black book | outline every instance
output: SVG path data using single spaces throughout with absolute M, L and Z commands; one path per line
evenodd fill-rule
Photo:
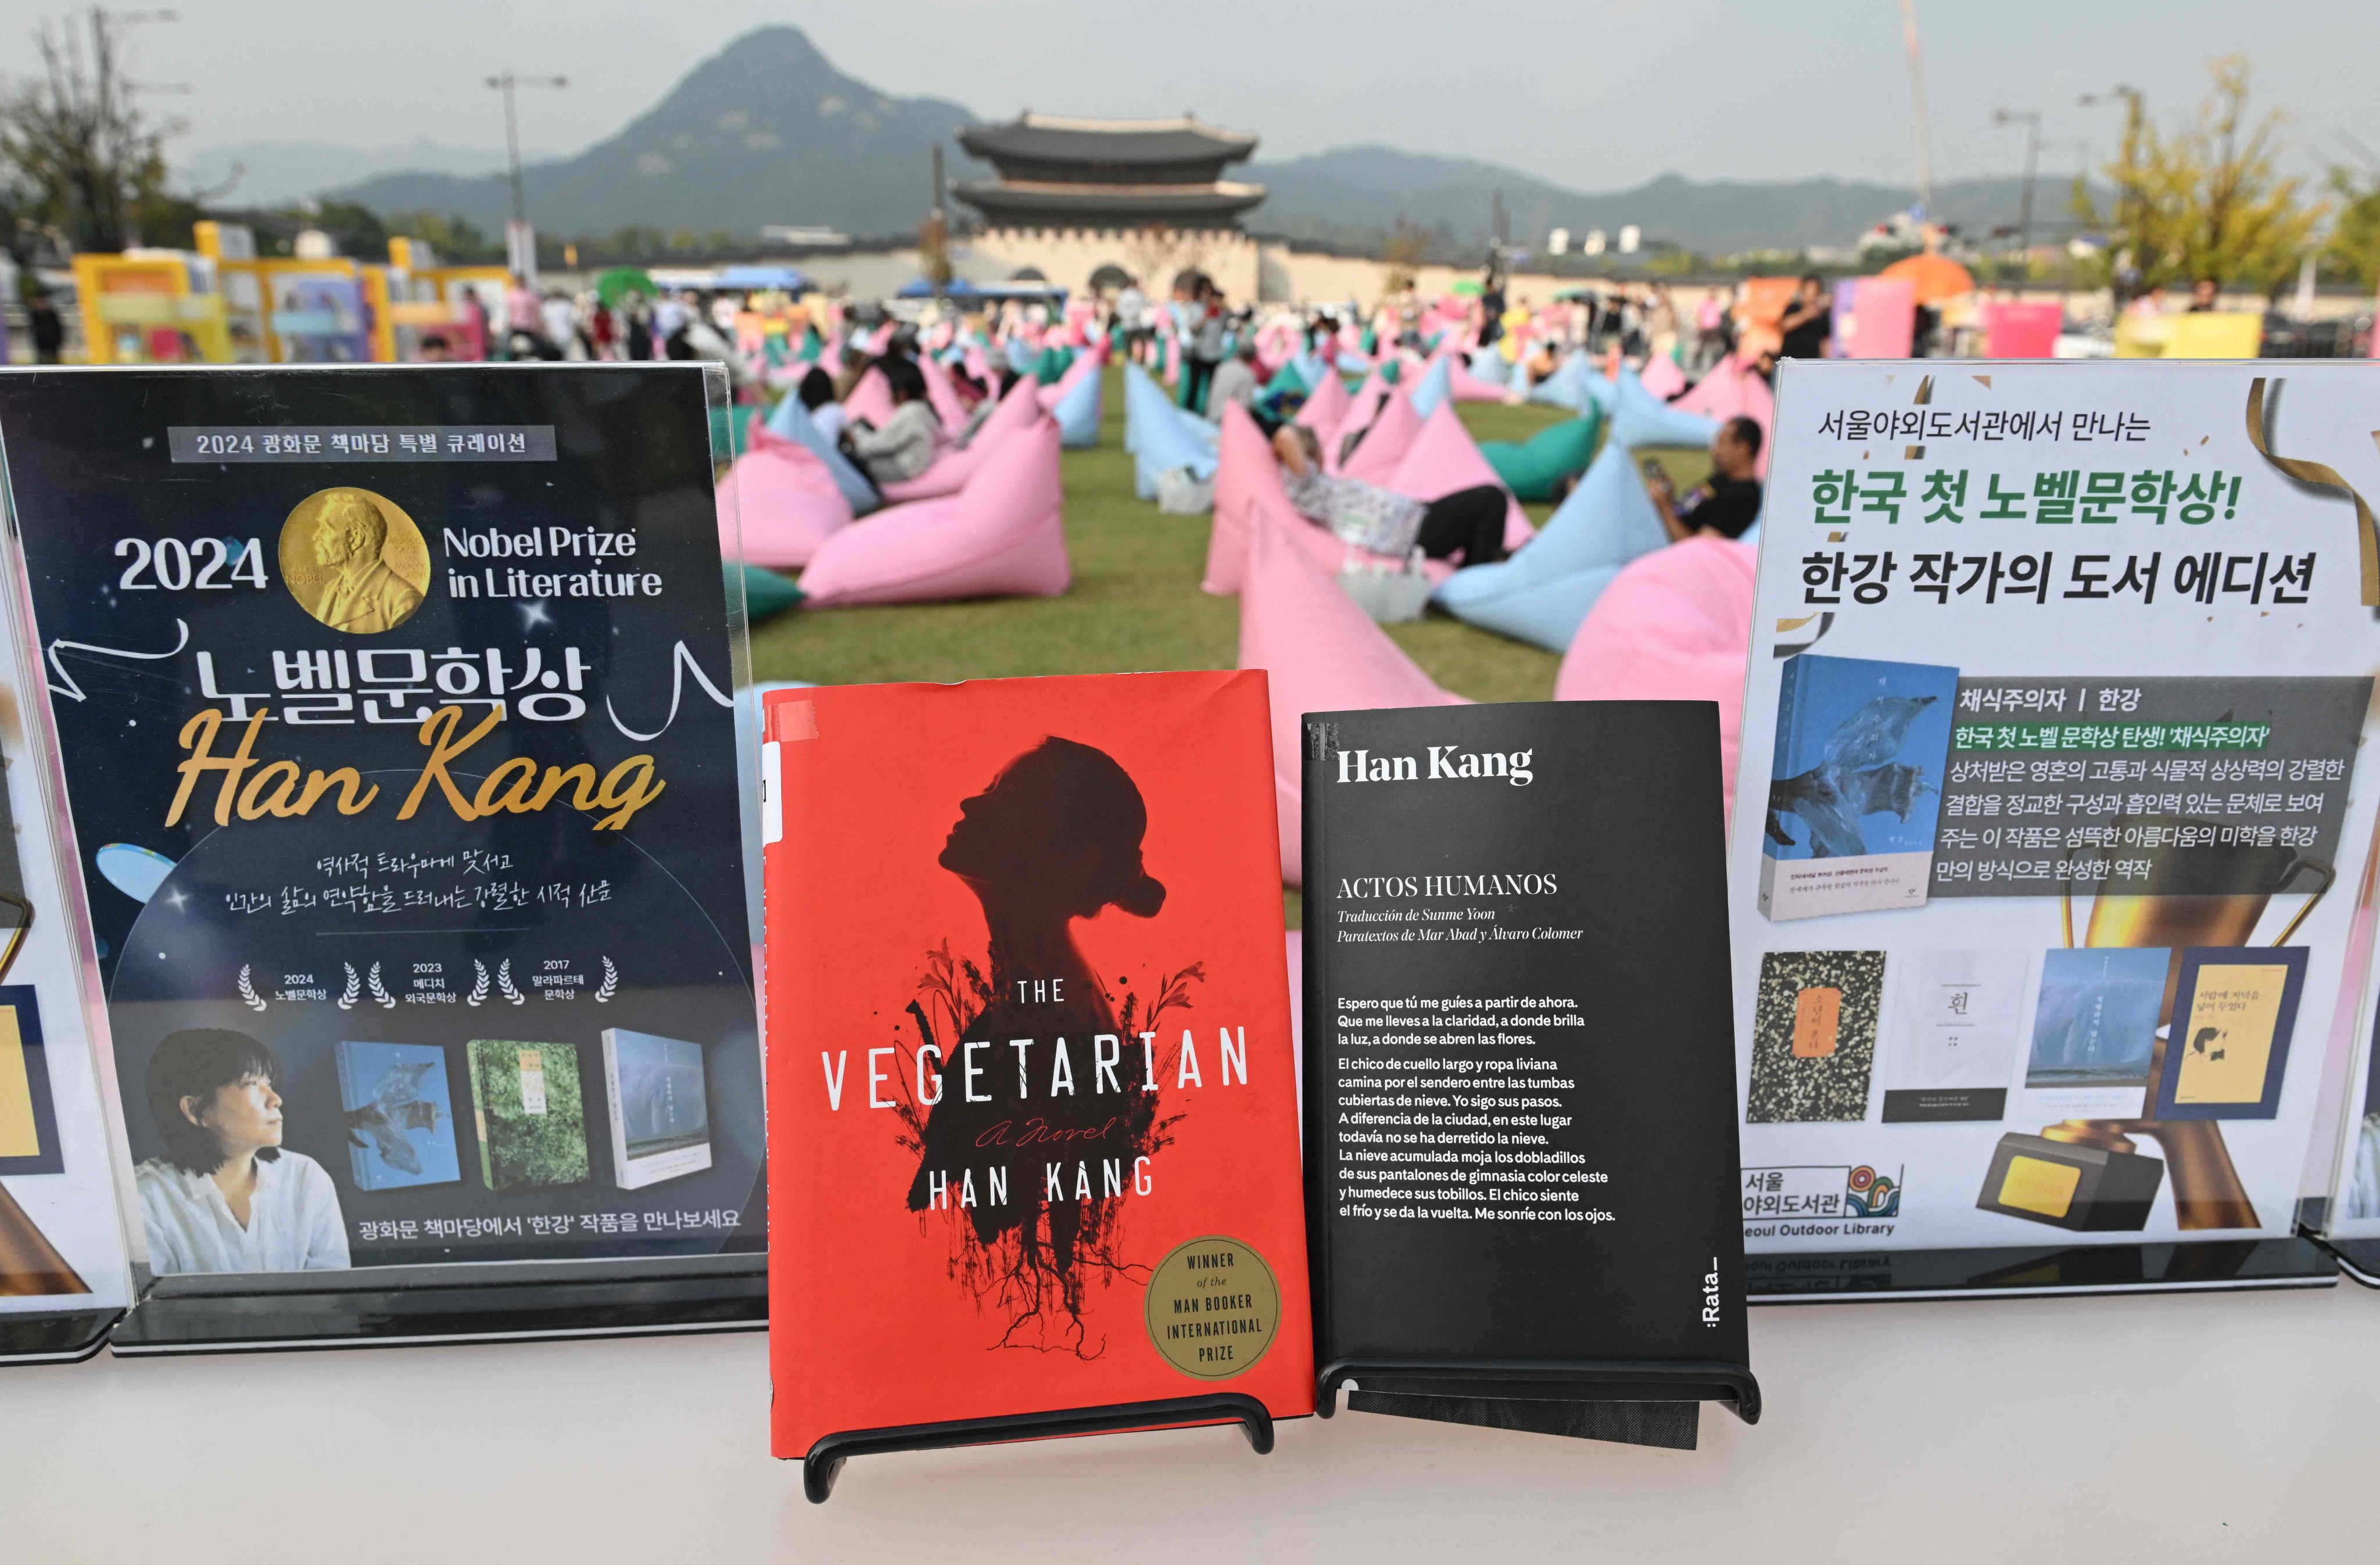
M 1319 1406 L 1353 1381 L 1354 1409 L 1659 1445 L 1692 1446 L 1701 1401 L 1726 1401 L 1749 1421 L 1759 1412 L 1745 1325 L 1721 776 L 1716 707 L 1686 702 L 1568 702 L 1306 714 L 1304 767 L 1305 1136 Z

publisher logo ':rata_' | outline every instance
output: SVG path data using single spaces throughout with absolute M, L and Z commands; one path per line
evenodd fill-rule
M 1533 750 L 1470 752 L 1451 745 L 1427 746 L 1426 777 L 1419 759 L 1412 756 L 1375 756 L 1364 749 L 1336 750 L 1338 783 L 1355 782 L 1500 778 L 1516 786 L 1527 786 L 1533 780 Z

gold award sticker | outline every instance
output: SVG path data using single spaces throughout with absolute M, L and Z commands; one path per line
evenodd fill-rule
M 283 580 L 300 607 L 330 628 L 356 635 L 377 635 L 400 625 L 419 608 L 431 584 L 431 564 L 426 541 L 416 524 L 395 503 L 370 491 L 338 486 L 312 493 L 295 507 L 281 528 L 277 549 Z
M 1251 1368 L 1269 1347 L 1280 1330 L 1280 1288 L 1269 1265 L 1251 1246 L 1232 1238 L 1210 1236 L 1192 1240 L 1169 1254 L 1153 1271 L 1146 1296 L 1147 1320 L 1154 1344 L 1164 1358 L 1183 1373 L 1204 1379 L 1224 1379 Z

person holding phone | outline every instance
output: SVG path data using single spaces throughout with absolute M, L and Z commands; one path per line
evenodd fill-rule
M 1739 539 L 1760 516 L 1763 489 L 1755 474 L 1764 434 L 1756 421 L 1739 415 L 1723 423 L 1711 444 L 1712 471 L 1709 478 L 1682 496 L 1658 459 L 1647 458 L 1643 465 L 1647 489 L 1672 542 L 1700 536 Z

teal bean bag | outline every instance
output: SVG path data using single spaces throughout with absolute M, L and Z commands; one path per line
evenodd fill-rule
M 1293 358 L 1284 362 L 1263 386 L 1261 394 L 1271 395 L 1285 392 L 1294 393 L 1301 395 L 1310 394 L 1315 385 L 1307 376 L 1300 359 Z
M 1560 479 L 1585 471 L 1593 456 L 1600 423 L 1600 411 L 1590 406 L 1582 416 L 1552 424 L 1524 443 L 1492 441 L 1481 443 L 1480 450 L 1500 480 L 1524 503 L 1552 501 Z
M 749 443 L 749 421 L 754 409 L 747 406 L 731 406 L 709 409 L 710 436 L 714 459 L 733 460 L 745 455 Z
M 729 565 L 730 591 L 734 590 L 733 574 L 740 570 L 748 623 L 757 624 L 793 608 L 803 601 L 804 593 L 794 581 L 773 571 L 752 565 Z

